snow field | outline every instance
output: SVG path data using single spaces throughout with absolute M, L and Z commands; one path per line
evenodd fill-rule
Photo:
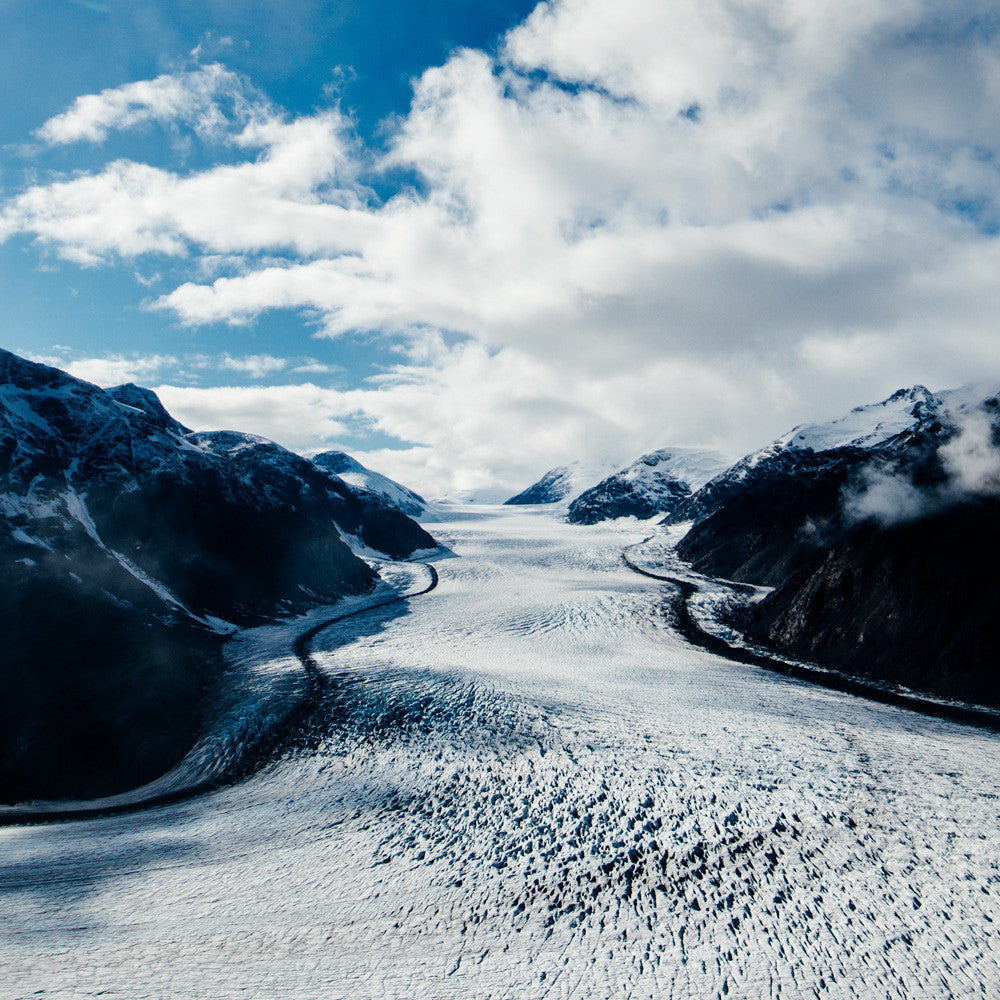
M 661 585 L 626 570 L 620 549 L 649 535 L 649 526 L 628 521 L 581 529 L 537 511 L 489 507 L 434 528 L 458 557 L 437 562 L 441 582 L 433 593 L 339 623 L 316 638 L 313 655 L 331 683 L 309 733 L 288 753 L 238 786 L 150 811 L 90 821 L 0 830 L 0 995 L 286 997 L 925 997 L 994 995 L 998 989 L 1000 763 L 994 735 L 865 701 L 722 660 L 686 644 L 667 628 Z M 286 658 L 288 637 L 274 630 L 274 660 Z M 242 641 L 263 657 L 267 635 Z

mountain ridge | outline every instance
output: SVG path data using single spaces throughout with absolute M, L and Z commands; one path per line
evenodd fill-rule
M 728 465 L 719 453 L 710 450 L 684 447 L 668 447 L 647 453 L 625 466 L 607 461 L 591 462 L 577 461 L 548 470 L 541 478 L 520 493 L 505 500 L 506 505 L 546 504 L 566 506 L 567 519 L 572 523 L 590 524 L 619 517 L 631 516 L 644 519 L 668 512 L 715 474 Z
M 360 490 L 383 498 L 411 518 L 417 518 L 427 513 L 429 508 L 428 502 L 419 494 L 384 475 L 369 469 L 353 457 L 342 451 L 329 451 L 313 455 L 310 460 L 322 470 L 335 476 L 354 490 Z
M 28 797 L 84 797 L 122 790 L 158 776 L 186 751 L 197 731 L 205 693 L 221 670 L 220 643 L 234 628 L 279 617 L 370 590 L 378 576 L 348 545 L 352 535 L 367 547 L 397 558 L 437 545 L 430 535 L 383 498 L 357 491 L 299 456 L 263 438 L 231 431 L 193 432 L 171 417 L 153 392 L 130 384 L 105 390 L 60 371 L 0 350 L 0 623 L 8 653 L 0 668 L 7 695 L 0 707 L 0 796 L 8 801 Z
M 1000 401 L 970 388 L 935 394 L 918 385 L 824 425 L 800 427 L 744 458 L 685 503 L 668 521 L 694 515 L 693 523 L 676 550 L 700 574 L 775 588 L 758 602 L 731 610 L 731 622 L 754 640 L 776 650 L 876 682 L 899 684 L 941 696 L 1000 706 L 1000 673 L 990 644 L 988 623 L 1000 616 L 1000 590 L 992 567 L 1000 533 Z

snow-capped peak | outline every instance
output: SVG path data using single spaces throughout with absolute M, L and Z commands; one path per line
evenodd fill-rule
M 105 390 L 107 394 L 121 406 L 143 414 L 159 426 L 178 435 L 184 435 L 190 433 L 188 429 L 168 413 L 156 393 L 149 389 L 138 386 L 133 383 L 128 383 Z
M 921 384 L 907 389 L 900 389 L 881 402 L 858 406 L 842 417 L 826 422 L 797 426 L 774 442 L 773 446 L 792 449 L 807 449 L 817 452 L 834 450 L 847 447 L 866 448 L 875 447 L 912 428 L 921 420 L 934 413 L 940 405 L 940 399 Z
M 419 494 L 383 475 L 369 469 L 348 454 L 338 451 L 328 451 L 312 457 L 311 461 L 324 472 L 335 476 L 351 487 L 381 496 L 409 516 L 416 518 L 427 512 L 428 504 Z
M 630 482 L 658 482 L 667 477 L 684 483 L 694 492 L 716 475 L 728 468 L 730 463 L 717 451 L 683 447 L 672 447 L 658 450 L 644 455 L 616 475 Z
M 613 473 L 621 467 L 620 462 L 605 458 L 591 461 L 578 460 L 551 469 L 525 490 L 505 501 L 506 504 L 515 505 L 569 503 L 583 492 Z
M 671 511 L 729 463 L 718 453 L 698 449 L 674 447 L 647 453 L 625 468 L 620 469 L 583 492 L 568 507 L 568 517 L 571 522 L 589 524 L 612 518 L 632 516 L 644 519 Z

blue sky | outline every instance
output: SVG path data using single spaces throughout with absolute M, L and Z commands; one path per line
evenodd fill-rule
M 340 89 L 345 105 L 356 115 L 362 135 L 370 136 L 386 115 L 406 112 L 411 96 L 410 80 L 431 65 L 441 64 L 457 46 L 491 47 L 505 30 L 520 22 L 535 4 L 521 0 L 382 0 L 378 3 L 323 0 L 204 0 L 198 3 L 170 0 L 152 3 L 141 0 L 7 0 L 4 5 L 4 57 L 0 70 L 0 82 L 6 95 L 0 142 L 21 143 L 38 125 L 66 108 L 80 94 L 93 93 L 188 65 L 192 51 L 199 47 L 206 60 L 221 59 L 230 67 L 246 74 L 283 107 L 298 113 L 327 102 L 326 87 Z
M 306 452 L 337 446 L 426 492 L 518 488 L 547 468 L 577 458 L 627 461 L 656 446 L 704 444 L 736 456 L 801 421 L 825 417 L 918 381 L 938 389 L 974 379 L 1000 382 L 998 267 L 1000 263 L 1000 20 L 987 2 L 900 0 L 833 8 L 801 0 L 579 0 L 406 3 L 14 1 L 4 5 L 0 68 L 0 293 L 6 306 L 4 345 L 105 385 L 131 379 L 155 388 L 175 415 L 193 426 L 249 429 Z
M 1 181 L 9 191 L 40 170 L 69 171 L 95 167 L 120 154 L 167 166 L 178 157 L 161 135 L 147 130 L 137 137 L 121 136 L 96 149 L 21 151 L 39 125 L 68 108 L 80 94 L 94 93 L 218 59 L 251 81 L 291 115 L 339 103 L 368 145 L 384 142 L 383 121 L 408 112 L 413 78 L 460 46 L 489 47 L 534 7 L 528 0 L 384 0 L 378 3 L 301 0 L 210 0 L 204 3 L 121 0 L 13 0 L 4 7 L 0 91 L 8 96 L 0 115 Z M 82 269 L 37 252 L 27 240 L 13 240 L 0 246 L 0 294 L 7 305 L 4 340 L 8 348 L 57 360 L 101 355 L 268 354 L 315 360 L 332 368 L 323 381 L 340 386 L 352 385 L 393 361 L 384 343 L 364 334 L 337 342 L 314 340 L 308 319 L 292 312 L 263 315 L 248 330 L 219 323 L 183 330 L 169 317 L 144 310 L 142 288 L 132 274 L 116 269 Z M 252 378 L 232 368 L 221 371 L 194 370 L 198 384 L 281 384 L 278 372 Z M 351 447 L 393 441 L 367 426 L 362 437 L 347 435 L 339 442 Z M 192 149 L 183 164 L 189 171 L 212 161 Z

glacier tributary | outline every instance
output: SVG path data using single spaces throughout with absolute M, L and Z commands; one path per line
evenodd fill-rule
M 0 829 L 0 997 L 358 997 L 924 997 L 997 995 L 1000 948 L 1000 763 L 998 736 L 739 665 L 690 646 L 670 630 L 663 585 L 628 572 L 621 549 L 650 533 L 646 524 L 567 525 L 543 509 L 464 508 L 431 529 L 456 555 L 437 563 L 441 583 L 432 593 L 346 620 L 315 637 L 312 657 L 329 680 L 310 733 L 246 780 L 195 798 L 105 818 Z M 276 628 L 274 659 L 288 661 L 287 634 Z

